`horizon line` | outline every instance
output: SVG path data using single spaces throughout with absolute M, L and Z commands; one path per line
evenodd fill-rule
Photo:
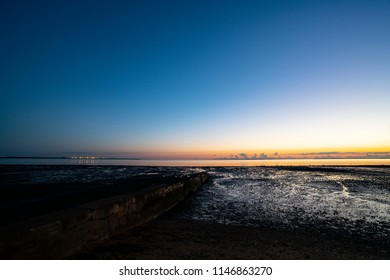
M 250 156 L 244 153 L 231 155 L 227 157 L 218 157 L 214 156 L 206 157 L 178 157 L 160 156 L 152 157 L 154 156 L 144 157 L 123 157 L 119 156 L 115 157 L 111 156 L 96 156 L 92 155 L 74 156 L 20 156 L 14 155 L 0 156 L 3 159 L 63 159 L 86 160 L 261 160 L 290 160 L 294 159 L 313 160 L 338 159 L 390 159 L 390 152 L 320 152 L 315 153 L 298 153 L 270 155 L 262 154 Z

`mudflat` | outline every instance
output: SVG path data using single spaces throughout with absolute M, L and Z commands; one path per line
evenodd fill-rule
M 204 170 L 210 174 L 210 180 L 193 195 L 167 213 L 147 223 L 82 248 L 68 258 L 73 259 L 390 259 L 390 244 L 388 240 L 388 192 L 389 167 L 335 167 L 329 168 L 313 167 L 259 167 L 203 168 L 135 167 L 113 166 L 4 166 L 0 167 L 0 181 L 2 185 L 0 192 L 0 218 L 2 226 L 52 212 L 124 193 L 130 194 L 153 184 L 168 184 Z M 263 215 L 256 221 L 258 212 Z M 285 224 L 284 217 L 289 219 Z
M 199 221 L 180 219 L 175 214 L 176 208 L 174 210 L 149 223 L 111 238 L 98 245 L 70 257 L 70 259 L 130 259 L 139 260 L 200 259 L 284 259 L 288 260 L 311 259 L 331 259 L 335 260 L 344 259 L 390 259 L 390 248 L 381 246 L 381 244 L 355 240 L 341 236 L 334 236 L 312 232 L 294 231 L 286 231 L 274 229 L 264 229 L 221 224 Z

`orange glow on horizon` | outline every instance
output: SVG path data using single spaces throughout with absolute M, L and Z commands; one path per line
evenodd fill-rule
M 266 158 L 317 158 L 315 157 L 324 158 L 328 157 L 347 158 L 357 157 L 356 158 L 375 156 L 390 158 L 390 146 L 385 146 L 381 147 L 340 147 L 336 148 L 326 147 L 328 148 L 306 149 L 260 149 L 262 148 L 254 149 L 207 149 L 201 148 L 187 149 L 183 148 L 174 150 L 170 149 L 163 150 L 161 149 L 152 150 L 140 149 L 136 151 L 122 152 L 117 152 L 124 156 L 131 155 L 131 157 L 137 157 L 147 159 L 208 159 L 231 158 L 235 157 L 236 155 L 240 157 L 257 158 L 261 157 Z

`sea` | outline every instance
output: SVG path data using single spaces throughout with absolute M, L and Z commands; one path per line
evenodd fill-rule
M 184 219 L 249 227 L 312 231 L 324 234 L 340 235 L 370 241 L 381 242 L 385 248 L 390 249 L 390 159 L 360 159 L 266 160 L 139 160 L 117 159 L 52 159 L 0 158 L 0 165 L 42 165 L 42 169 L 36 169 L 27 176 L 32 183 L 40 183 L 60 181 L 90 181 L 106 179 L 110 180 L 123 177 L 138 175 L 184 176 L 206 170 L 210 176 L 209 180 L 190 198 L 186 200 L 177 215 Z
M 118 158 L 108 159 L 91 159 L 57 158 L 0 158 L 0 164 L 46 165 L 114 165 L 137 166 L 185 166 L 189 167 L 194 166 L 199 166 L 203 167 L 208 166 L 293 166 L 330 165 L 341 165 L 345 166 L 352 165 L 390 165 L 390 159 L 272 159 L 250 160 L 239 159 L 231 160 L 206 160 L 202 159 L 196 160 L 154 159 L 139 160 L 137 159 L 122 159 Z

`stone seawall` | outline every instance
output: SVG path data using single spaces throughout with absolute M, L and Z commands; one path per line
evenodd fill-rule
M 106 239 L 111 236 L 150 221 L 173 207 L 181 201 L 189 194 L 193 192 L 207 180 L 208 176 L 206 172 L 202 172 L 170 184 L 152 185 L 130 194 L 123 194 L 91 202 L 16 223 L 0 228 L 0 259 L 60 259 L 72 254 L 93 243 Z

